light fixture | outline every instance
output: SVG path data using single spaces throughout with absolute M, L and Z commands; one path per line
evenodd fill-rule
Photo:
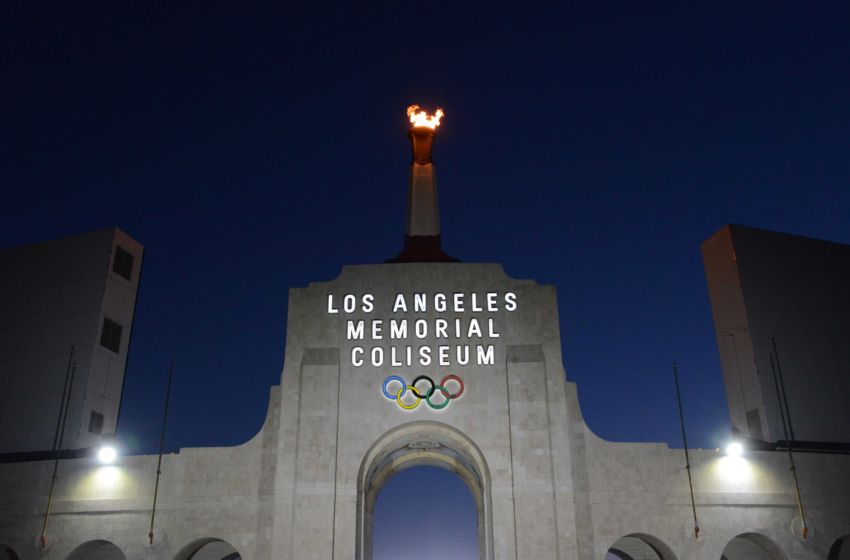
M 117 458 L 118 454 L 117 450 L 114 446 L 110 445 L 104 445 L 98 450 L 97 457 L 100 463 L 108 465 L 113 463 Z
M 741 443 L 736 441 L 733 441 L 727 445 L 726 450 L 726 455 L 733 457 L 740 457 L 743 453 L 743 447 Z

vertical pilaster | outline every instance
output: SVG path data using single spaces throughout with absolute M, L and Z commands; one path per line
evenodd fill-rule
M 339 353 L 337 348 L 312 348 L 305 351 L 300 374 L 299 426 L 296 447 L 293 527 L 291 532 L 292 544 L 292 559 L 316 560 L 331 559 L 333 555 L 334 511 L 335 505 L 339 391 Z
M 517 558 L 560 558 L 559 544 L 557 536 L 557 520 L 548 407 L 545 358 L 542 348 L 538 345 L 523 346 L 507 346 L 508 401 L 509 406 L 512 455 L 511 463 L 513 483 L 517 548 Z

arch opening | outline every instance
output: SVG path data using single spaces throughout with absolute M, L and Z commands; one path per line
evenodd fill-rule
M 19 557 L 13 549 L 9 546 L 0 543 L 0 560 L 20 560 Z
M 66 560 L 127 560 L 121 549 L 111 542 L 104 540 L 93 540 L 84 543 L 76 547 L 68 556 Z
M 180 550 L 174 558 L 174 560 L 241 560 L 241 555 L 234 547 L 224 540 L 210 537 L 196 540 L 185 546 Z
M 358 476 L 356 534 L 356 560 L 373 560 L 373 542 L 374 510 L 377 496 L 389 479 L 398 473 L 420 465 L 436 467 L 455 473 L 471 492 L 477 513 L 476 526 L 478 549 L 478 557 L 482 560 L 493 560 L 492 506 L 489 469 L 479 448 L 462 432 L 443 423 L 428 421 L 421 421 L 402 425 L 388 432 L 378 439 L 366 453 L 362 462 Z
M 672 551 L 664 542 L 657 538 L 650 535 L 636 533 L 632 533 L 619 538 L 608 550 L 605 556 L 605 560 L 676 560 L 676 556 Z
M 373 514 L 374 518 L 373 555 L 374 560 L 385 560 L 403 558 L 407 560 L 422 560 L 434 558 L 451 558 L 457 560 L 475 560 L 479 558 L 477 532 L 477 505 L 469 488 L 456 474 L 441 467 L 420 465 L 397 473 L 389 479 L 378 494 Z
M 724 549 L 720 560 L 787 560 L 787 557 L 777 544 L 767 537 L 757 533 L 743 533 L 731 539 Z
M 828 560 L 850 560 L 850 535 L 845 535 L 836 540 L 831 547 L 828 554 Z

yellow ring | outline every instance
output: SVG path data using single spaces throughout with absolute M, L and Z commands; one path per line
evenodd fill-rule
M 417 396 L 415 391 L 413 396 L 416 396 L 416 400 L 413 404 L 409 405 L 403 403 L 402 398 L 403 394 L 408 390 L 412 391 L 412 387 L 406 384 L 403 389 L 399 391 L 396 398 L 398 405 L 402 408 L 406 410 L 411 410 L 417 407 L 421 402 L 421 397 Z

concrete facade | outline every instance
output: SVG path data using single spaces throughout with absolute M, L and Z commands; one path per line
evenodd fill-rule
M 120 229 L 109 229 L 0 251 L 0 388 L 0 453 L 49 451 L 53 448 L 60 408 L 70 360 L 76 365 L 70 397 L 68 417 L 62 442 L 63 449 L 79 449 L 97 445 L 104 435 L 115 434 L 144 248 Z
M 741 458 L 726 457 L 714 450 L 693 450 L 691 458 L 700 537 L 695 539 L 683 452 L 658 444 L 610 443 L 595 436 L 582 420 L 575 385 L 565 380 L 554 288 L 507 277 L 497 264 L 426 263 L 347 266 L 336 280 L 291 290 L 284 367 L 280 386 L 272 387 L 266 424 L 249 443 L 231 448 L 185 449 L 164 458 L 154 544 L 146 543 L 157 457 L 124 457 L 116 466 L 100 467 L 84 459 L 62 461 L 45 551 L 38 546 L 52 462 L 0 464 L 0 544 L 11 547 L 20 558 L 66 559 L 80 556 L 135 559 L 232 558 L 236 552 L 244 559 L 367 559 L 371 557 L 371 509 L 382 484 L 398 471 L 420 464 L 437 465 L 457 473 L 471 490 L 477 504 L 479 550 L 481 559 L 604 559 L 613 545 L 633 551 L 642 546 L 657 558 L 709 560 L 755 558 L 844 560 L 837 548 L 850 531 L 850 456 L 796 455 L 800 486 L 811 533 L 805 541 L 800 538 L 798 512 L 786 454 L 754 451 Z M 421 374 L 440 382 L 448 374 L 463 381 L 463 393 L 440 410 L 415 399 L 410 388 L 396 398 L 402 383 L 386 379 L 397 374 L 408 386 Z M 449 395 L 461 391 L 457 380 L 445 380 Z M 436 408 L 445 402 L 439 389 L 429 399 Z M 428 381 L 415 385 L 426 394 Z
M 734 225 L 727 225 L 703 243 L 702 250 L 733 429 L 743 436 L 766 441 L 786 440 L 850 443 L 850 287 L 850 246 Z M 794 433 L 785 434 L 779 405 L 787 402 Z M 774 370 L 780 373 L 785 387 L 784 395 L 778 398 Z

